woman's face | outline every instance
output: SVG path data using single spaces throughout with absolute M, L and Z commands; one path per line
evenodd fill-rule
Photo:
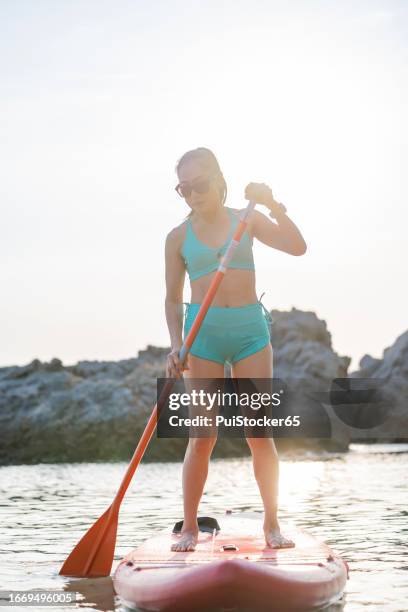
M 212 210 L 220 206 L 221 201 L 221 197 L 218 184 L 216 178 L 212 178 L 208 183 L 208 190 L 204 193 L 199 193 L 193 188 L 189 196 L 184 196 L 185 201 L 193 211 L 207 211 Z M 191 160 L 183 163 L 178 170 L 179 185 L 187 184 L 191 187 L 206 180 L 211 176 L 211 172 L 205 169 L 196 161 Z

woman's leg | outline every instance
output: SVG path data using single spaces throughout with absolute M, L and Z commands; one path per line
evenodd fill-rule
M 184 518 L 180 538 L 171 546 L 171 550 L 178 551 L 194 550 L 197 542 L 198 533 L 197 514 L 199 504 L 207 477 L 209 460 L 217 439 L 215 432 L 215 436 L 190 438 L 187 447 L 184 459 L 182 480 L 183 486 Z M 187 392 L 189 388 L 188 379 L 201 378 L 224 378 L 224 365 L 211 361 L 199 358 L 189 353 L 189 370 L 184 371 L 185 384 Z
M 247 437 L 247 442 L 252 453 L 254 473 L 264 505 L 264 529 L 266 544 L 272 548 L 291 547 L 295 545 L 293 541 L 281 535 L 277 517 L 278 501 L 279 461 L 278 456 L 273 438 L 253 438 Z M 273 378 L 273 357 L 272 346 L 269 344 L 261 350 L 247 357 L 236 362 L 232 366 L 232 377 L 237 378 Z

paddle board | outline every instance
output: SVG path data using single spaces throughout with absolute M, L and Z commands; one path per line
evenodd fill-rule
M 116 593 L 128 604 L 147 611 L 174 612 L 247 610 L 253 612 L 305 610 L 327 605 L 340 599 L 348 576 L 348 563 L 327 546 L 305 531 L 294 526 L 281 526 L 281 532 L 295 542 L 296 546 L 291 548 L 272 549 L 266 546 L 260 518 L 231 513 L 210 520 L 210 524 L 201 526 L 196 551 L 186 552 L 173 552 L 170 545 L 181 536 L 173 533 L 170 526 L 149 539 L 122 559 L 115 571 L 113 580 Z M 221 530 L 214 528 L 217 523 Z

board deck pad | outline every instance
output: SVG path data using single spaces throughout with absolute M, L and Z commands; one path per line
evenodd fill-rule
M 139 564 L 175 563 L 188 564 L 211 562 L 217 559 L 243 559 L 259 562 L 266 561 L 281 564 L 325 561 L 327 556 L 331 554 L 331 549 L 323 543 L 318 542 L 313 536 L 293 526 L 281 526 L 281 533 L 295 542 L 296 546 L 291 548 L 272 549 L 266 546 L 261 520 L 257 521 L 251 518 L 246 518 L 239 516 L 227 515 L 219 520 L 221 531 L 216 535 L 200 531 L 195 551 L 179 552 L 171 551 L 171 544 L 179 540 L 180 536 L 166 530 L 149 539 L 138 548 L 128 554 L 125 558 Z M 223 546 L 236 546 L 238 550 L 224 550 Z

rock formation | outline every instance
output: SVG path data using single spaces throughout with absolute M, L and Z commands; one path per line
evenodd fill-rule
M 375 405 L 359 407 L 354 416 L 354 424 L 356 428 L 351 430 L 351 440 L 356 441 L 389 442 L 408 442 L 408 330 L 398 337 L 393 345 L 385 349 L 381 359 L 376 359 L 366 354 L 360 361 L 358 370 L 350 374 L 351 379 L 374 379 L 378 382 L 378 386 L 385 399 L 384 414 L 379 416 L 379 425 L 367 429 L 363 427 L 371 420 L 372 411 L 376 409 Z
M 70 462 L 75 461 L 129 460 L 135 448 L 155 403 L 157 377 L 164 377 L 165 359 L 169 349 L 149 346 L 136 357 L 115 362 L 99 361 L 81 361 L 72 366 L 66 366 L 56 357 L 46 364 L 36 359 L 26 366 L 15 366 L 0 368 L 0 463 Z M 294 308 L 289 312 L 272 311 L 273 320 L 272 335 L 275 368 L 274 377 L 301 381 L 301 392 L 321 388 L 327 388 L 333 378 L 346 377 L 351 358 L 338 356 L 332 349 L 331 338 L 325 323 L 312 312 L 304 312 Z M 348 428 L 330 414 L 331 425 L 333 429 L 331 439 L 277 440 L 278 449 L 301 447 L 347 450 L 349 438 Z M 147 449 L 144 460 L 181 460 L 187 441 L 180 439 L 159 439 L 154 435 Z M 224 439 L 215 446 L 214 456 L 230 456 L 250 453 L 244 440 Z M 401 362 L 401 383 L 407 391 L 407 371 Z M 400 361 L 398 356 L 392 357 L 391 350 L 387 357 L 387 368 Z M 373 364 L 366 359 L 361 362 L 372 368 Z M 406 365 L 407 343 L 405 339 L 404 352 Z

